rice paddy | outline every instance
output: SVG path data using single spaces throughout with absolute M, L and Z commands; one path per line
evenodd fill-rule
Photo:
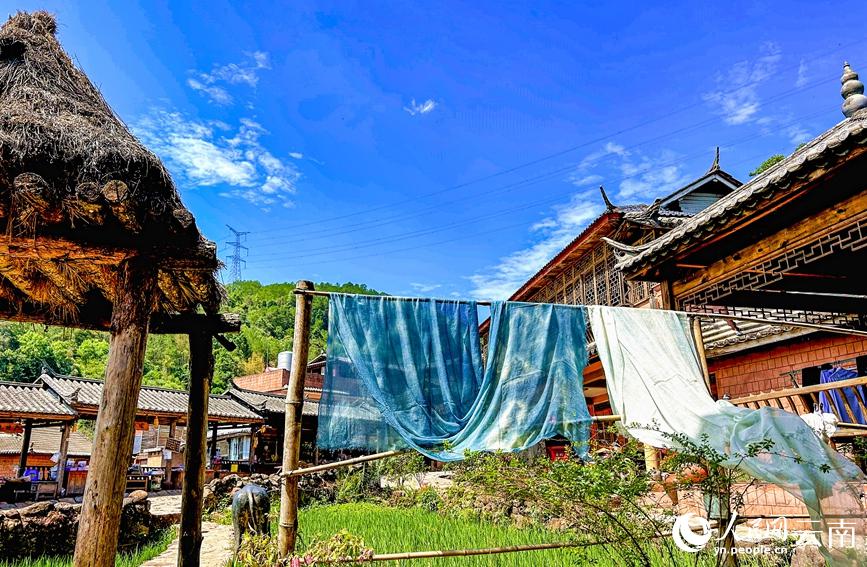
M 325 539 L 345 528 L 352 534 L 362 537 L 368 547 L 372 547 L 376 553 L 391 553 L 413 551 L 471 549 L 565 541 L 568 536 L 546 530 L 500 526 L 468 519 L 455 518 L 416 508 L 393 508 L 366 503 L 309 507 L 300 511 L 299 552 L 314 538 Z M 624 562 L 615 551 L 601 547 L 584 550 L 569 549 L 534 551 L 482 556 L 428 559 L 382 563 L 380 565 L 402 565 L 416 567 L 478 567 L 482 566 L 519 567 L 590 565 L 597 567 L 620 567 Z M 668 567 L 679 565 L 694 567 L 705 567 L 715 564 L 711 555 L 678 554 L 673 557 L 661 545 L 650 558 L 654 567 Z M 741 565 L 761 565 L 761 562 L 745 561 Z M 272 521 L 272 529 L 276 534 L 276 522 Z

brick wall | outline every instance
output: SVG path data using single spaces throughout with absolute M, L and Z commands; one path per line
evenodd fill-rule
M 275 392 L 279 393 L 283 392 L 283 387 L 287 385 L 289 380 L 289 371 L 282 369 L 276 369 L 269 371 L 252 375 L 238 377 L 234 378 L 235 384 L 241 388 L 261 392 Z
M 715 374 L 717 392 L 720 397 L 726 393 L 735 398 L 756 393 L 794 387 L 786 372 L 797 371 L 796 379 L 800 381 L 800 370 L 807 367 L 851 359 L 863 355 L 867 355 L 867 339 L 842 335 L 832 336 L 809 336 L 777 345 L 773 345 L 742 354 L 737 354 L 709 360 L 709 371 Z
M 19 455 L 0 455 L 0 477 L 5 477 L 10 478 L 15 476 L 19 462 Z M 39 454 L 29 454 L 27 460 L 27 466 L 53 466 L 56 464 L 51 461 L 51 455 Z

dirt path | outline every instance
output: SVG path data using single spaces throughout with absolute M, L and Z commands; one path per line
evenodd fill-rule
M 201 555 L 201 567 L 225 567 L 231 558 L 232 540 L 233 533 L 232 526 L 203 521 L 202 527 L 203 531 L 203 539 Z M 164 553 L 147 562 L 143 563 L 141 567 L 176 567 L 177 563 L 178 542 L 176 538 Z

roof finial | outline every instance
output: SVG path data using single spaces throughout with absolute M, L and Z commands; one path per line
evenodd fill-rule
M 840 92 L 844 100 L 842 107 L 842 112 L 847 118 L 853 116 L 857 111 L 867 107 L 867 96 L 864 95 L 864 84 L 860 81 L 857 73 L 852 70 L 848 62 L 844 62 L 843 70 L 843 74 L 841 78 L 842 87 Z
M 720 168 L 720 148 L 721 147 L 717 146 L 715 152 L 715 157 L 713 162 L 710 168 L 707 173 L 709 174 L 719 170 Z
M 617 207 L 611 202 L 606 193 L 603 186 L 599 187 L 604 202 L 606 206 L 606 211 L 612 211 Z

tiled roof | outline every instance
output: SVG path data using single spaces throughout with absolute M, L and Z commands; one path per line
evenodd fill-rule
M 49 427 L 45 428 L 34 428 L 31 432 L 31 441 L 32 453 L 51 455 L 59 451 L 60 446 L 61 432 L 59 427 Z M 71 431 L 67 455 L 71 457 L 90 457 L 93 441 L 78 431 Z M 22 434 L 9 434 L 1 433 L 0 438 L 0 454 L 6 455 L 13 454 L 20 455 L 22 440 Z
M 276 394 L 257 392 L 243 389 L 234 385 L 226 394 L 239 400 L 255 411 L 276 414 L 285 414 L 285 396 Z M 305 400 L 302 409 L 302 415 L 314 416 L 318 416 L 319 410 L 319 403 L 314 401 Z
M 747 212 L 760 207 L 778 192 L 790 188 L 793 181 L 804 178 L 809 172 L 818 168 L 826 168 L 844 160 L 849 151 L 858 146 L 867 144 L 867 111 L 861 110 L 851 118 L 844 120 L 778 163 L 680 225 L 656 239 L 643 245 L 623 248 L 625 252 L 617 265 L 627 273 L 636 272 L 641 268 L 670 256 L 694 242 L 701 241 Z
M 94 409 L 99 407 L 103 381 L 61 376 L 50 376 L 44 373 L 39 380 L 74 407 Z M 188 394 L 184 391 L 150 387 L 142 387 L 139 394 L 138 411 L 144 414 L 174 414 L 181 418 L 186 416 L 188 405 Z M 262 421 L 261 417 L 229 396 L 221 395 L 212 395 L 209 399 L 209 418 L 216 421 L 220 420 L 257 422 Z
M 75 417 L 75 411 L 57 396 L 41 385 L 28 383 L 0 382 L 0 415 L 25 418 L 29 416 L 51 419 L 69 420 Z

